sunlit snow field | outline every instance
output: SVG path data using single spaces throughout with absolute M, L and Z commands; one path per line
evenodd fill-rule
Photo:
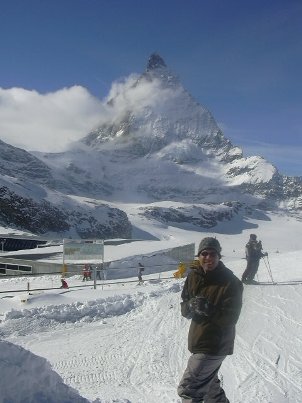
M 79 275 L 67 278 L 70 289 L 60 290 L 60 275 L 30 278 L 0 279 L 0 296 L 0 370 L 0 402 L 72 402 L 167 403 L 180 402 L 176 392 L 177 385 L 185 368 L 189 354 L 187 350 L 187 337 L 189 321 L 180 316 L 180 295 L 184 280 L 171 278 L 177 266 L 168 272 L 158 273 L 158 258 L 153 254 L 154 262 L 150 256 L 143 276 L 144 284 L 139 286 L 136 276 L 105 281 L 99 281 L 95 290 L 92 282 L 84 283 Z M 216 233 L 202 233 L 177 230 L 170 228 L 156 229 L 158 237 L 162 231 L 159 250 L 174 244 L 198 243 L 203 236 L 214 234 L 222 244 L 224 263 L 240 278 L 245 267 L 244 246 L 251 232 L 257 233 L 270 257 L 265 261 L 261 260 L 258 276 L 258 280 L 268 284 L 244 286 L 243 308 L 238 324 L 234 355 L 227 357 L 221 368 L 220 376 L 231 403 L 297 403 L 302 401 L 302 331 L 301 320 L 302 270 L 301 266 L 302 250 L 300 244 L 302 225 L 298 220 L 273 215 L 271 221 L 251 222 L 251 229 L 229 235 L 223 226 L 215 229 Z M 151 250 L 142 248 L 145 243 L 128 248 L 128 253 L 134 255 L 132 264 L 137 265 L 138 258 Z M 12 293 L 12 289 L 26 289 L 29 280 L 32 291 L 36 288 L 54 288 L 50 290 Z M 107 251 L 108 257 L 118 260 L 118 249 Z M 127 247 L 120 248 L 121 258 L 125 258 Z M 276 286 L 271 283 L 269 269 L 272 273 Z

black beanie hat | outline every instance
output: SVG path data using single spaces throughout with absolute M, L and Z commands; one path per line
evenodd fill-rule
M 222 249 L 219 242 L 216 238 L 211 237 L 207 237 L 202 239 L 199 245 L 198 250 L 197 257 L 203 250 L 208 249 L 213 249 L 217 252 L 220 257 L 221 255 L 221 251 Z

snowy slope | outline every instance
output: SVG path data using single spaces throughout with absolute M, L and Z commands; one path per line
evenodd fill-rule
M 59 277 L 0 279 L 0 290 L 10 290 L 12 286 L 23 290 L 29 279 L 32 289 L 44 286 L 52 289 L 27 296 L 27 302 L 21 302 L 24 292 L 20 295 L 9 292 L 1 294 L 0 317 L 0 333 L 2 342 L 8 341 L 48 360 L 53 368 L 67 385 L 77 390 L 83 398 L 104 403 L 168 403 L 179 402 L 176 392 L 177 384 L 185 367 L 188 356 L 187 345 L 187 336 L 189 321 L 181 317 L 179 308 L 180 296 L 183 281 L 169 278 L 173 272 L 159 274 L 157 267 L 158 261 L 155 255 L 146 266 L 143 286 L 137 286 L 137 277 L 124 279 L 120 278 L 118 283 L 102 282 L 95 291 L 92 286 L 71 288 L 83 284 L 79 276 L 68 278 L 70 290 L 53 289 L 59 286 Z M 261 222 L 255 219 L 249 224 L 260 225 L 254 230 L 263 242 L 264 247 L 269 253 L 269 260 L 261 260 L 258 277 L 265 285 L 244 287 L 243 309 L 237 327 L 237 335 L 234 354 L 225 360 L 220 372 L 228 397 L 232 403 L 300 403 L 302 393 L 302 362 L 300 357 L 302 334 L 299 302 L 302 296 L 301 253 L 299 238 L 302 223 L 284 216 L 271 215 L 269 220 Z M 157 233 L 162 247 L 167 246 L 173 237 L 180 245 L 184 239 L 198 242 L 203 235 L 216 235 L 223 247 L 223 260 L 239 278 L 245 268 L 244 247 L 249 232 L 224 233 L 221 225 L 220 232 L 204 233 L 174 230 L 170 228 L 149 228 L 149 232 Z M 7 364 L 0 360 L 0 366 L 3 376 L 0 381 L 2 396 L 12 390 L 5 369 Z M 135 250 L 128 248 L 128 256 L 134 255 L 133 265 L 137 267 L 137 254 L 145 254 L 143 243 Z M 53 383 L 43 381 L 44 391 L 51 401 Z M 15 391 L 13 402 L 18 403 L 25 396 L 21 387 Z M 26 376 L 27 383 L 38 376 L 34 363 L 26 366 L 35 375 L 30 378 Z M 270 268 L 277 285 L 271 284 L 268 268 Z M 31 398 L 36 389 L 33 387 L 25 393 Z M 120 252 L 118 248 L 110 252 L 117 259 Z M 123 245 L 120 257 L 124 259 L 127 246 Z M 171 238 L 164 239 L 164 235 L 169 233 Z M 0 358 L 1 352 L 5 345 L 0 344 Z M 20 386 L 23 378 L 19 372 Z
M 50 306 L 30 309 L 30 302 L 23 316 L 17 311 L 6 317 L 1 329 L 2 336 L 47 359 L 52 363 L 54 370 L 62 376 L 66 383 L 79 391 L 81 395 L 91 400 L 98 398 L 103 402 L 123 401 L 152 403 L 159 402 L 166 403 L 178 401 L 175 390 L 188 356 L 186 341 L 189 322 L 181 317 L 179 307 L 181 283 L 169 279 L 156 284 L 145 285 L 138 291 L 136 286 L 113 287 L 110 291 L 102 290 L 86 293 L 87 302 L 76 302 L 67 305 L 69 297 L 64 298 L 61 307 Z M 301 284 L 286 286 L 246 286 L 243 311 L 238 326 L 236 347 L 234 356 L 228 357 L 221 370 L 226 390 L 232 402 L 298 402 L 301 391 L 301 362 L 299 358 L 301 328 L 298 324 L 299 311 L 295 301 L 301 297 Z M 90 300 L 93 292 L 95 300 Z M 43 306 L 43 297 L 40 302 Z

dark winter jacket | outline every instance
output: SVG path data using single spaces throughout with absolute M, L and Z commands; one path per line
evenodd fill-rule
M 233 353 L 235 334 L 235 325 L 241 312 L 243 287 L 241 282 L 230 270 L 226 268 L 221 261 L 213 271 L 204 272 L 202 268 L 200 267 L 191 271 L 186 279 L 181 296 L 183 301 L 181 304 L 181 311 L 183 316 L 192 319 L 189 331 L 188 340 L 188 348 L 191 353 L 205 353 L 215 355 L 229 355 Z M 209 316 L 200 316 L 191 312 L 190 299 L 196 296 L 201 296 L 206 298 L 213 306 L 213 313 Z
M 261 260 L 259 259 L 265 255 L 262 252 L 262 245 L 261 241 L 254 240 L 250 240 L 246 245 L 246 249 L 245 247 L 246 252 L 246 256 L 247 260 L 252 261 L 254 261 Z

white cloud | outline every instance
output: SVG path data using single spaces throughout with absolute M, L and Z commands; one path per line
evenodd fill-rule
M 146 106 L 154 108 L 157 107 L 162 110 L 166 100 L 172 96 L 177 96 L 177 89 L 163 88 L 161 81 L 154 78 L 150 81 L 143 77 L 139 78 L 139 76 L 133 74 L 125 80 L 121 82 L 114 82 L 107 98 L 107 101 L 114 99 L 111 112 L 114 119 L 123 118 L 125 114 L 130 110 L 135 110 L 138 115 Z M 136 85 L 138 81 L 139 79 L 139 85 Z
M 87 134 L 100 121 L 101 117 L 105 111 L 102 102 L 93 96 L 84 88 L 80 86 L 75 86 L 68 88 L 64 88 L 55 92 L 45 94 L 41 94 L 36 91 L 32 91 L 21 88 L 16 88 L 6 89 L 0 88 L 0 139 L 8 143 L 29 150 L 53 152 L 64 150 L 69 142 L 80 139 Z
M 136 86 L 138 76 L 132 75 L 121 82 L 114 82 L 107 98 L 103 101 L 94 97 L 84 87 L 76 86 L 41 95 L 37 91 L 20 88 L 0 89 L 0 139 L 12 145 L 31 151 L 56 152 L 65 150 L 71 142 L 81 139 L 99 124 L 115 120 L 122 119 L 127 111 L 134 109 L 139 113 L 147 105 L 159 106 L 164 104 L 165 100 L 171 96 L 171 90 L 161 88 L 159 80 L 148 81 L 140 78 L 140 85 Z M 107 102 L 114 97 L 114 103 L 109 106 Z
M 61 89 L 52 93 L 41 94 L 36 91 L 20 88 L 0 89 L 0 139 L 10 144 L 30 151 L 57 152 L 65 150 L 69 144 L 82 138 L 100 124 L 124 118 L 126 112 L 135 109 L 138 114 L 143 111 L 146 105 L 163 110 L 167 99 L 172 96 L 177 97 L 177 91 L 162 87 L 160 81 L 156 79 L 149 81 L 136 75 L 131 75 L 123 81 L 113 83 L 107 98 L 102 101 L 89 93 L 84 87 L 76 86 Z M 248 140 L 239 135 L 221 122 L 219 125 L 231 141 L 242 148 L 245 156 L 254 155 L 259 155 L 275 165 L 281 173 L 289 175 L 301 175 L 301 169 L 302 147 L 282 145 Z M 111 98 L 115 100 L 109 107 L 107 103 Z M 141 85 L 136 85 L 138 79 Z

